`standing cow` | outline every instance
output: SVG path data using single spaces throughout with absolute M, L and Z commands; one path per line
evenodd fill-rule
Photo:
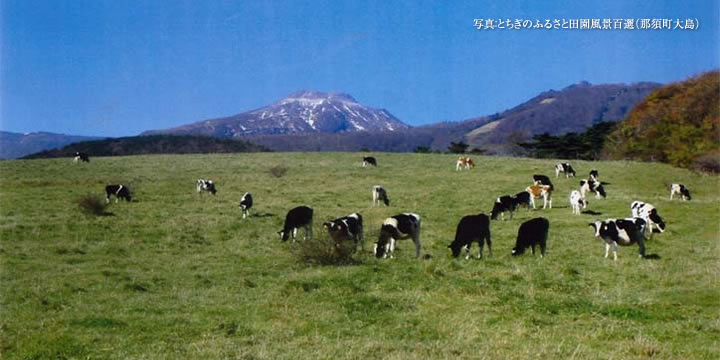
M 374 247 L 374 253 L 377 258 L 393 258 L 396 240 L 412 238 L 416 249 L 416 258 L 420 256 L 421 247 L 420 240 L 421 219 L 419 215 L 412 213 L 404 213 L 385 219 L 381 227 L 379 238 Z
M 463 247 L 466 249 L 466 259 L 470 259 L 470 248 L 473 242 L 477 242 L 479 248 L 478 259 L 482 258 L 483 249 L 485 241 L 487 241 L 489 254 L 492 255 L 491 245 L 490 222 L 488 216 L 483 214 L 463 216 L 457 226 L 454 241 L 448 247 L 451 251 L 453 257 L 458 257 Z
M 242 218 L 245 219 L 249 214 L 249 212 L 253 205 L 253 199 L 252 195 L 248 192 L 247 192 L 241 197 L 239 205 L 242 211 Z
M 287 241 L 292 232 L 292 243 L 296 241 L 298 228 L 305 228 L 305 233 L 304 240 L 312 239 L 313 210 L 310 206 L 304 206 L 299 206 L 292 209 L 287 213 L 283 228 L 283 229 L 277 233 L 281 236 L 282 241 Z
M 519 228 L 515 246 L 512 250 L 512 255 L 515 256 L 522 255 L 527 248 L 531 248 L 532 254 L 535 254 L 535 247 L 540 245 L 541 254 L 541 258 L 545 256 L 549 226 L 549 222 L 546 218 L 538 217 L 524 222 Z

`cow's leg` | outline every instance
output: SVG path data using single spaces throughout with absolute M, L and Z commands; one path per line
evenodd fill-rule
M 605 245 L 605 251 L 604 258 L 607 258 L 609 254 L 609 252 L 611 245 L 610 243 L 606 242 Z
M 470 257 L 470 251 L 471 243 L 469 243 L 464 247 L 466 251 L 466 255 L 465 258 L 467 261 Z
M 297 228 L 293 228 L 292 233 L 293 240 L 292 241 L 293 243 L 296 242 Z
M 616 261 L 617 259 L 617 242 L 613 241 L 612 246 L 613 256 L 613 260 Z

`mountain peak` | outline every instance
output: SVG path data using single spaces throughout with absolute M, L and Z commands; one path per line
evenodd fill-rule
M 357 103 L 356 99 L 355 99 L 350 95 L 345 93 L 337 92 L 325 92 L 310 90 L 302 90 L 291 94 L 285 98 L 280 101 L 282 102 L 286 102 L 295 100 L 299 99 L 306 100 L 338 100 L 348 102 Z

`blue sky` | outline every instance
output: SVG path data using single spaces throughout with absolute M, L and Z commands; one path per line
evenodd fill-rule
M 4 0 L 0 2 L 0 130 L 18 132 L 47 131 L 81 135 L 124 136 L 248 111 L 268 104 L 301 89 L 347 92 L 369 107 L 384 108 L 410 125 L 459 120 L 503 111 L 549 89 L 560 89 L 584 79 L 592 83 L 671 82 L 720 67 L 720 1 L 502 1 L 190 1 L 42 1 Z M 474 19 L 669 19 L 697 19 L 699 30 L 506 30 L 478 30 L 472 26 Z

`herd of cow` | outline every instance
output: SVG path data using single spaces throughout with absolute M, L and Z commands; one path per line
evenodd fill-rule
M 511 220 L 514 211 L 521 207 L 536 208 L 535 199 L 543 197 L 543 209 L 552 207 L 552 195 L 555 187 L 546 175 L 533 175 L 533 183 L 524 190 L 514 195 L 502 195 L 494 202 L 490 217 L 484 214 L 464 216 L 457 225 L 455 239 L 448 247 L 454 257 L 458 257 L 462 250 L 466 249 L 466 258 L 470 257 L 471 243 L 478 242 L 478 258 L 482 258 L 484 245 L 487 241 L 488 251 L 492 255 L 490 220 L 496 220 L 507 212 Z M 594 229 L 594 235 L 605 241 L 605 258 L 611 248 L 616 261 L 618 246 L 638 245 L 640 257 L 645 257 L 645 240 L 652 234 L 654 228 L 663 233 L 666 226 L 653 205 L 635 200 L 631 205 L 631 218 L 611 219 L 589 223 Z M 373 254 L 379 258 L 392 258 L 397 240 L 412 239 L 415 246 L 415 255 L 419 258 L 421 251 L 420 235 L 421 225 L 420 215 L 413 213 L 403 213 L 386 218 L 381 225 L 379 236 L 373 247 Z M 529 248 L 534 255 L 536 246 L 540 247 L 541 258 L 546 253 L 549 222 L 546 218 L 537 217 L 520 224 L 512 256 L 521 255 Z M 322 225 L 336 245 L 349 240 L 364 249 L 363 224 L 362 216 L 357 212 L 326 222 Z M 292 241 L 296 242 L 298 229 L 305 229 L 305 239 L 312 238 L 313 210 L 310 206 L 298 206 L 288 211 L 283 227 L 278 233 L 284 242 L 292 236 Z M 589 177 L 579 182 L 580 190 L 572 190 L 569 197 L 572 214 L 579 215 L 588 204 L 586 195 L 593 192 L 596 198 L 606 198 L 606 194 L 597 169 L 589 171 Z M 106 201 L 110 202 L 110 196 L 131 202 L 131 194 L 127 186 L 120 184 L 106 185 Z M 372 206 L 391 205 L 387 192 L 381 185 L 372 186 Z M 677 194 L 684 200 L 691 200 L 690 191 L 683 184 L 671 184 L 670 189 L 670 200 Z M 199 178 L 196 182 L 197 193 L 207 192 L 214 195 L 217 191 L 212 180 Z M 244 220 L 253 206 L 252 194 L 245 192 L 239 203 Z M 560 163 L 555 166 L 556 178 L 563 174 L 568 178 L 577 176 L 570 163 Z M 456 163 L 456 171 L 474 168 L 474 163 L 469 157 L 461 156 Z M 364 157 L 362 166 L 372 165 L 377 167 L 377 160 L 373 157 Z M 88 154 L 76 153 L 74 159 L 89 162 Z

